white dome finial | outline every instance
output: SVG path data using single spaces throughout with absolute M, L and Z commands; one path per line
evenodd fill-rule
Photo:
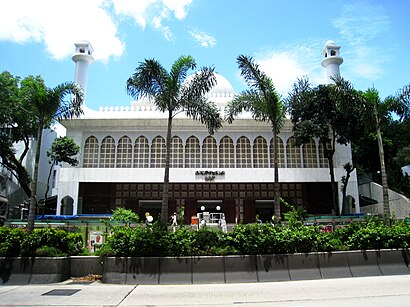
M 340 66 L 343 62 L 343 58 L 340 55 L 340 49 L 341 47 L 336 45 L 332 40 L 330 40 L 326 42 L 324 47 L 322 51 L 323 60 L 321 61 L 322 66 L 326 68 L 327 75 L 327 79 L 328 83 L 333 83 L 332 77 L 336 77 L 339 76 L 340 78 Z

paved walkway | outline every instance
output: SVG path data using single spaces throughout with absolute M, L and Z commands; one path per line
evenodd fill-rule
M 0 306 L 102 306 L 108 307 L 115 306 L 202 306 L 295 306 L 360 306 L 396 306 L 409 306 L 410 298 L 410 275 L 371 277 L 284 282 L 188 285 L 122 285 L 104 284 L 99 282 L 85 283 L 74 282 L 69 280 L 65 282 L 43 285 L 0 286 Z

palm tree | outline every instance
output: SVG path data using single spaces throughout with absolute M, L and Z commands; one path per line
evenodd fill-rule
M 399 117 L 399 120 L 408 120 L 410 113 L 410 84 L 399 91 L 399 93 L 395 96 L 389 96 L 382 101 L 380 98 L 379 93 L 375 88 L 368 89 L 368 90 L 362 94 L 366 102 L 368 113 L 367 123 L 371 130 L 375 131 L 378 143 L 380 166 L 383 194 L 383 213 L 386 215 L 390 215 L 390 211 L 388 189 L 389 191 L 388 182 L 388 178 L 385 163 L 383 143 L 381 128 L 383 121 L 387 120 L 392 112 L 396 113 Z
M 52 122 L 56 120 L 66 119 L 78 116 L 82 113 L 83 93 L 80 87 L 74 83 L 69 82 L 61 84 L 53 88 L 47 88 L 44 83 L 43 79 L 39 76 L 30 76 L 21 81 L 21 97 L 23 106 L 25 110 L 33 115 L 36 122 L 37 130 L 36 136 L 37 142 L 36 146 L 33 176 L 30 186 L 31 193 L 29 203 L 29 212 L 27 229 L 30 233 L 34 228 L 34 222 L 37 202 L 36 195 L 38 176 L 38 169 L 40 157 L 41 146 L 43 129 L 49 127 Z M 71 98 L 64 100 L 67 95 Z
M 250 88 L 237 95 L 228 105 L 227 112 L 227 122 L 232 123 L 235 117 L 243 111 L 251 111 L 254 119 L 260 121 L 269 122 L 271 126 L 273 134 L 274 186 L 274 214 L 277 219 L 280 219 L 280 191 L 278 165 L 278 151 L 277 136 L 283 126 L 285 117 L 285 107 L 276 91 L 272 80 L 265 73 L 261 71 L 259 65 L 255 63 L 252 57 L 243 55 L 237 56 L 237 62 L 242 75 Z
M 207 127 L 211 135 L 222 126 L 222 119 L 217 108 L 214 103 L 207 101 L 204 95 L 215 85 L 216 81 L 213 68 L 205 67 L 198 71 L 191 77 L 187 78 L 187 73 L 196 68 L 196 61 L 190 56 L 180 56 L 173 64 L 169 73 L 158 61 L 151 59 L 146 59 L 139 64 L 131 78 L 127 79 L 127 91 L 133 98 L 144 97 L 148 97 L 154 103 L 158 110 L 168 114 L 168 121 L 166 141 L 166 148 L 165 167 L 161 213 L 161 224 L 166 226 L 168 219 L 169 179 L 169 174 L 171 149 L 172 127 L 173 117 L 182 112 L 194 120 L 198 120 Z

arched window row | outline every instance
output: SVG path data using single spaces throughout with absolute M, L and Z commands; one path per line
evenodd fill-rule
M 252 142 L 247 136 L 241 136 L 235 141 L 229 136 L 222 137 L 218 144 L 214 136 L 208 136 L 201 142 L 196 136 L 191 136 L 186 140 L 185 145 L 180 137 L 174 136 L 171 141 L 170 168 L 177 168 L 267 168 L 273 168 L 275 164 L 273 137 L 268 141 L 262 136 L 256 137 Z M 133 168 L 165 168 L 166 148 L 165 139 L 161 136 L 156 136 L 150 143 L 146 137 L 140 136 L 133 142 L 130 137 L 126 136 L 121 137 L 116 145 L 114 138 L 110 136 L 103 138 L 100 144 L 96 136 L 90 136 L 85 140 L 83 155 L 83 167 L 88 168 Z M 277 136 L 277 163 L 279 168 L 327 168 L 328 164 L 323 143 L 318 144 L 312 139 L 301 145 L 297 144 L 295 138 L 291 137 L 285 142 Z

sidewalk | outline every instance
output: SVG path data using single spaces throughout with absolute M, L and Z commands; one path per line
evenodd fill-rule
M 0 286 L 0 306 L 118 306 L 137 286 L 105 284 L 98 281 L 90 283 L 84 282 L 73 282 L 71 279 L 60 283 L 41 285 L 26 285 Z
M 41 285 L 0 286 L 0 306 L 92 306 L 109 307 L 118 306 L 122 307 L 131 306 L 226 306 L 306 306 L 360 306 L 369 305 L 373 307 L 380 306 L 407 306 L 410 299 L 410 275 L 402 275 L 400 276 L 389 276 L 297 281 L 254 283 L 212 284 L 194 285 L 122 285 L 104 284 L 98 281 L 89 283 L 68 281 L 53 284 Z

